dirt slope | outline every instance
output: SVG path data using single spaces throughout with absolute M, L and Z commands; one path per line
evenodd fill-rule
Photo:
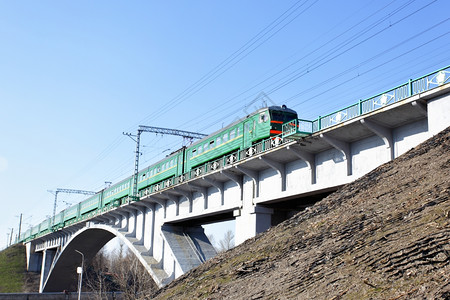
M 438 135 L 393 161 L 379 167 L 360 179 L 348 185 L 285 222 L 227 252 L 220 255 L 186 274 L 157 293 L 156 299 L 450 299 L 450 129 Z

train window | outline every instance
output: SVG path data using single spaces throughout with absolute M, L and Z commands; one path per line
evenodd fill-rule
M 223 140 L 223 142 L 227 142 L 228 140 L 228 133 L 225 133 L 222 138 Z
M 218 147 L 221 143 L 222 145 L 222 138 L 221 140 L 220 135 L 216 140 L 216 144 Z
M 295 114 L 291 113 L 286 113 L 274 111 L 272 111 L 272 119 L 276 121 L 282 121 L 283 123 L 288 122 L 292 120 L 297 118 L 297 116 Z
M 236 135 L 236 131 L 234 128 L 230 133 L 230 140 L 234 139 Z
M 269 118 L 268 117 L 267 112 L 262 112 L 259 116 L 259 123 L 266 122 L 267 122 Z
M 204 151 L 206 152 L 208 150 L 209 146 L 209 144 L 207 143 L 205 144 L 204 145 Z
M 241 135 L 240 134 L 240 128 L 239 127 L 235 130 L 237 130 L 237 136 Z
M 209 143 L 211 148 L 214 148 L 214 144 L 216 142 L 213 140 L 211 140 L 210 143 Z
M 198 154 L 201 154 L 203 151 L 203 147 L 200 145 L 198 148 Z

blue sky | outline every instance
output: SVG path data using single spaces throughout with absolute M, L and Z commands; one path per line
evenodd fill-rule
M 284 104 L 296 110 L 301 118 L 313 119 L 449 64 L 450 60 L 449 16 L 450 2 L 445 0 L 375 1 L 347 0 L 255 1 L 12 1 L 0 0 L 0 198 L 4 211 L 0 224 L 0 248 L 4 247 L 12 227 L 17 234 L 20 212 L 24 217 L 23 230 L 52 214 L 54 196 L 46 190 L 65 188 L 99 191 L 106 181 L 117 182 L 133 173 L 135 143 L 121 132 L 136 132 L 138 124 L 210 133 L 245 115 L 263 103 L 258 96 L 263 92 L 268 96 L 267 104 Z M 150 165 L 182 145 L 179 137 L 143 135 L 141 166 Z M 58 211 L 84 198 L 79 196 L 59 194 Z

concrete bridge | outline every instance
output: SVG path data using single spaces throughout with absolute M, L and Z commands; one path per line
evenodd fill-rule
M 401 86 L 309 123 L 311 135 L 297 135 L 297 125 L 294 131 L 287 130 L 281 143 L 262 151 L 257 147 L 246 149 L 251 154 L 246 158 L 227 165 L 210 168 L 208 172 L 198 171 L 194 179 L 163 188 L 156 192 L 143 191 L 139 201 L 130 203 L 26 243 L 28 270 L 41 272 L 40 292 L 50 292 L 66 290 L 76 290 L 76 267 L 80 265 L 81 257 L 75 250 L 81 251 L 89 261 L 110 239 L 119 237 L 138 258 L 160 287 L 217 254 L 200 226 L 208 222 L 235 219 L 235 243 L 239 244 L 277 224 L 344 185 L 360 177 L 376 167 L 397 157 L 450 125 L 450 73 L 445 69 L 439 73 L 433 73 L 405 86 Z

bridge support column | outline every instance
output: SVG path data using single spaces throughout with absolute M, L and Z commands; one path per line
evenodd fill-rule
M 184 227 L 169 225 L 163 225 L 161 228 L 161 232 L 163 239 L 163 253 L 159 267 L 164 269 L 166 273 L 171 276 L 167 279 L 170 281 L 176 278 L 209 259 L 213 257 L 217 254 L 214 248 L 206 236 L 203 228 L 199 226 L 189 227 Z
M 34 246 L 32 242 L 28 242 L 25 246 L 26 246 L 27 267 L 27 271 L 34 272 L 38 272 L 41 270 L 42 260 L 42 253 L 36 253 L 34 250 Z
M 253 237 L 262 232 L 263 232 L 271 227 L 271 218 L 273 213 L 273 209 L 264 207 L 257 205 L 255 205 L 248 208 L 234 211 L 235 220 L 235 244 L 236 246 L 240 244 L 246 240 Z
M 54 259 L 56 254 L 56 250 L 54 249 L 45 249 L 43 255 L 42 264 L 40 282 L 39 288 L 39 292 L 42 293 L 43 291 L 44 285 L 47 278 Z

